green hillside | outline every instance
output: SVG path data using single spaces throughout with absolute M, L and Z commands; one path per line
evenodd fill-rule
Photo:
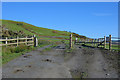
M 14 37 L 18 36 L 22 37 L 27 36 L 33 36 L 35 34 L 38 38 L 42 39 L 57 40 L 55 41 L 59 40 L 64 39 L 69 39 L 69 37 L 70 33 L 65 31 L 61 31 L 50 29 L 39 27 L 23 22 L 19 22 L 10 20 L 2 20 L 2 26 L 3 30 L 2 35 L 4 37 L 12 37 L 10 36 Z M 79 35 L 83 38 L 87 38 L 84 36 L 83 36 Z
M 57 44 L 64 43 L 68 45 L 69 43 L 69 35 L 71 34 L 70 32 L 62 31 L 61 31 L 50 29 L 39 27 L 23 22 L 19 22 L 10 20 L 2 20 L 2 25 L 0 25 L 0 28 L 2 28 L 2 32 L 0 32 L 0 34 L 2 37 L 3 38 L 7 37 L 10 38 L 16 38 L 17 36 L 20 37 L 24 37 L 29 36 L 27 37 L 31 36 L 30 37 L 34 35 L 36 35 L 36 36 L 38 39 L 38 47 L 42 47 L 46 45 L 51 45 L 52 43 L 52 46 L 56 46 Z M 8 47 L 4 46 L 2 48 L 2 62 L 3 64 L 8 62 L 13 59 L 29 51 L 31 51 L 37 48 L 32 46 L 27 46 L 23 44 L 20 44 L 18 47 L 14 46 L 10 45 L 12 46 L 6 46 Z M 85 36 L 79 35 L 75 33 L 71 33 L 73 34 L 73 40 L 75 40 L 75 37 L 83 38 L 87 38 Z

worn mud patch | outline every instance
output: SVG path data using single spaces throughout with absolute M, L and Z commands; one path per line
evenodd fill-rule
M 75 56 L 76 52 L 75 54 L 75 50 L 71 51 L 67 51 L 65 50 L 63 54 L 64 58 L 65 62 L 66 61 Z
M 20 68 L 16 68 L 18 69 L 15 69 L 14 73 L 21 72 L 25 72 Z
M 113 68 L 116 69 L 119 73 L 120 74 L 119 70 L 120 72 L 120 70 L 118 66 L 119 66 L 118 63 L 119 65 L 119 60 L 118 56 L 119 56 L 118 52 L 114 51 L 105 50 L 101 50 L 102 54 L 105 58 L 107 62 L 108 64 L 109 62 L 109 68 Z
M 33 66 L 30 65 L 26 65 L 28 66 L 24 66 L 30 68 Z
M 82 51 L 84 55 L 94 55 L 94 49 L 87 48 L 83 48 Z
M 53 62 L 53 61 L 49 59 L 46 59 L 41 61 L 48 62 Z
M 29 54 L 27 55 L 23 55 L 24 58 L 30 58 L 28 57 L 33 56 Z
M 85 78 L 89 75 L 88 74 L 87 72 L 88 72 L 86 68 L 86 70 L 84 69 L 74 69 L 70 70 L 70 71 L 73 78 Z

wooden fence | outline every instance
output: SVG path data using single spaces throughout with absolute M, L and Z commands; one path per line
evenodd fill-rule
M 38 46 L 38 41 L 36 37 L 34 35 L 33 37 L 29 37 L 21 38 L 17 37 L 17 38 L 10 39 L 6 37 L 5 39 L 0 39 L 1 44 L 0 45 L 1 46 L 6 46 L 13 45 L 17 46 L 21 44 L 24 44 L 28 46 L 34 46 L 34 47 Z
M 107 49 L 112 50 L 112 44 L 118 44 L 120 42 L 116 42 L 112 43 L 112 38 L 114 38 L 116 37 L 112 37 L 110 34 L 109 37 L 104 36 L 104 38 L 92 39 L 93 40 L 89 39 L 85 39 L 87 40 L 83 39 L 85 40 L 80 39 L 79 42 L 77 38 L 76 37 L 75 44 L 80 43 L 88 44 L 97 45 L 97 47 L 101 46 L 105 47 L 103 48 L 106 49 L 106 45 L 108 45 L 110 47 Z M 119 39 L 118 37 L 117 39 Z

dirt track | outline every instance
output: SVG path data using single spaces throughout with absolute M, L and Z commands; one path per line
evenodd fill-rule
M 43 52 L 41 51 L 45 48 L 50 46 L 47 46 L 28 53 L 16 59 L 15 59 L 4 65 L 3 66 L 2 73 L 3 71 L 3 78 L 116 78 L 118 77 L 117 68 L 117 59 L 112 59 L 112 61 L 108 55 L 106 58 L 106 55 L 110 54 L 110 52 L 102 51 L 96 48 L 81 48 L 81 46 L 76 45 L 74 50 L 72 52 L 68 53 L 65 51 L 65 45 L 62 44 L 58 46 L 49 51 Z M 114 66 L 113 64 L 114 62 Z

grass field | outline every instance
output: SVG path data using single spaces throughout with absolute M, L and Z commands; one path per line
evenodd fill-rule
M 2 47 L 2 63 L 4 64 L 13 59 L 23 54 L 24 53 L 32 50 L 36 48 L 32 47 L 29 47 L 24 45 L 21 45 L 17 47 L 12 46 L 14 47 L 8 47 L 10 46 L 6 47 Z
M 61 31 L 50 29 L 39 27 L 37 27 L 33 25 L 27 23 L 14 21 L 8 20 L 2 20 L 2 25 L 6 28 L 14 32 L 19 32 L 20 31 L 24 32 L 25 35 L 31 35 L 31 36 L 35 34 L 38 38 L 48 38 L 48 39 L 52 37 L 54 38 L 52 39 L 59 39 L 64 38 L 68 39 L 70 37 L 67 37 L 71 34 L 69 32 Z
M 4 64 L 10 61 L 15 58 L 16 58 L 25 53 L 36 49 L 37 48 L 39 48 L 47 45 L 54 44 L 53 42 L 43 40 L 39 40 L 39 44 L 38 47 L 29 46 L 21 45 L 20 45 L 17 47 L 14 46 L 2 47 L 2 64 Z

